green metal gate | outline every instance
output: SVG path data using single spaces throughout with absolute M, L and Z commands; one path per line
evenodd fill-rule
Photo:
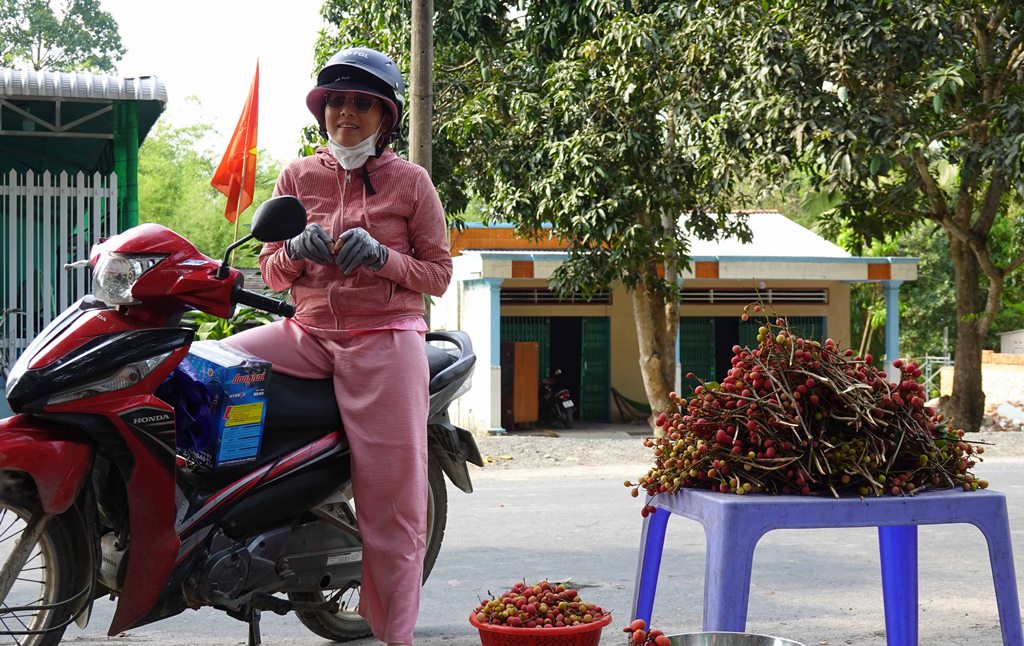
M 607 421 L 609 412 L 610 374 L 610 320 L 606 317 L 583 317 L 582 322 L 582 351 L 581 370 L 580 419 L 588 421 Z
M 550 368 L 550 317 L 500 317 L 500 342 L 534 341 L 538 343 L 539 349 L 539 379 L 548 376 Z
M 701 380 L 706 381 L 715 380 L 715 321 L 713 317 L 681 317 L 680 322 L 679 346 L 680 366 L 682 376 L 681 395 L 690 394 L 699 383 L 695 380 L 686 378 L 687 374 L 691 372 Z

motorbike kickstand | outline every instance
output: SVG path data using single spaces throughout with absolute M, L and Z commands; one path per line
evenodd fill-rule
M 248 633 L 248 646 L 260 646 L 262 643 L 260 629 L 260 621 L 261 611 L 253 603 L 247 611 Z

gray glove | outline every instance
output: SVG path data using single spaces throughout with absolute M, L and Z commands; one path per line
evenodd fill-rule
M 388 257 L 388 248 L 378 242 L 364 229 L 357 227 L 345 231 L 339 238 L 339 243 L 343 243 L 335 258 L 335 263 L 346 275 L 351 274 L 358 264 L 362 264 L 374 271 L 379 270 L 385 263 Z
M 290 239 L 286 243 L 286 251 L 292 260 L 306 259 L 319 264 L 324 264 L 333 262 L 331 251 L 332 240 L 319 224 L 309 224 L 301 234 Z

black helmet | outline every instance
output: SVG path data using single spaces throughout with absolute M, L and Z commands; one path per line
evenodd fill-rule
M 370 93 L 381 98 L 391 114 L 393 122 L 392 130 L 384 145 L 397 138 L 404 107 L 404 96 L 405 86 L 400 72 L 393 60 L 377 50 L 363 47 L 356 47 L 343 50 L 332 56 L 318 74 L 315 88 L 308 93 L 306 99 L 307 106 L 318 122 L 321 136 L 327 138 L 324 122 L 324 113 L 327 94 L 332 91 L 358 91 Z

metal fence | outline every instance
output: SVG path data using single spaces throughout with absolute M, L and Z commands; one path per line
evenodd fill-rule
M 64 264 L 89 257 L 92 246 L 101 240 L 117 233 L 117 174 L 101 175 L 35 173 L 31 171 L 21 174 L 12 172 L 0 175 L 0 248 L 4 257 L 4 272 L 0 281 L 0 311 L 5 313 L 0 350 L 0 367 L 7 368 L 41 330 L 59 313 L 91 290 L 91 270 L 65 271 Z

